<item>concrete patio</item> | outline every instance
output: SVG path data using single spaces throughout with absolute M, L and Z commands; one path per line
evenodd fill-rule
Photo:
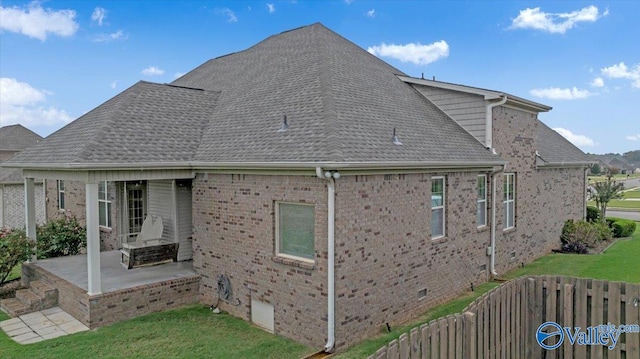
M 41 281 L 57 290 L 57 305 L 90 329 L 112 324 L 124 320 L 147 314 L 198 302 L 199 296 L 200 276 L 194 272 L 191 261 L 174 262 L 128 269 L 124 268 L 121 263 L 120 251 L 106 251 L 100 253 L 100 271 L 101 292 L 89 294 L 87 255 L 79 255 L 40 260 L 32 263 L 24 263 L 22 281 L 24 286 L 29 287 L 31 282 Z
M 124 268 L 121 264 L 120 251 L 105 251 L 100 253 L 100 269 L 103 294 L 115 291 L 168 280 L 196 276 L 191 261 L 175 262 L 131 269 Z M 86 291 L 88 290 L 87 260 L 86 255 L 70 256 L 39 260 L 31 265 L 42 269 Z

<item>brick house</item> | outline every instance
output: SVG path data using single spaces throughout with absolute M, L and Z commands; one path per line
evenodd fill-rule
M 590 162 L 581 151 L 538 120 L 537 115 L 552 108 L 502 92 L 410 77 L 323 26 L 316 24 L 277 34 L 245 50 L 210 60 L 168 85 L 139 82 L 13 159 L 10 164 L 24 169 L 25 178 L 47 178 L 48 213 L 60 213 L 56 199 L 64 192 L 64 211 L 87 220 L 88 297 L 101 295 L 100 251 L 120 247 L 124 236 L 136 231 L 146 213 L 164 217 L 165 237 L 180 243 L 180 260 L 191 260 L 200 279 L 199 302 L 211 304 L 273 332 L 316 347 L 341 348 L 378 333 L 385 323 L 397 324 L 488 279 L 549 252 L 559 245 L 559 234 L 564 220 L 583 218 L 585 209 L 586 170 Z
M 42 137 L 21 125 L 0 126 L 0 228 L 24 228 L 25 224 L 24 200 L 25 196 L 24 191 L 24 179 L 20 169 L 2 167 L 3 162 L 9 159 L 26 148 L 35 144 L 42 140 Z M 35 209 L 36 221 L 40 224 L 45 221 L 45 202 L 43 181 L 39 181 L 34 185 L 36 206 Z

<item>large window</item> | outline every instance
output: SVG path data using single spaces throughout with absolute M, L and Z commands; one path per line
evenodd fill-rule
M 515 173 L 504 173 L 503 187 L 504 219 L 503 228 L 506 229 L 515 228 Z
M 58 197 L 57 195 L 58 201 L 58 209 L 64 210 L 65 208 L 65 192 L 64 181 L 62 180 L 57 180 L 57 189 Z
M 277 202 L 276 217 L 276 254 L 282 256 L 309 261 L 315 258 L 314 232 L 315 222 L 314 206 L 306 204 Z
M 445 186 L 445 177 L 432 177 L 431 200 L 431 207 L 432 211 L 431 216 L 431 238 L 437 238 L 445 236 Z
M 477 180 L 477 226 L 480 227 L 486 226 L 487 222 L 487 175 L 478 175 Z
M 99 218 L 99 225 L 107 228 L 111 227 L 111 202 L 109 199 L 107 187 L 107 181 L 99 182 L 98 200 Z

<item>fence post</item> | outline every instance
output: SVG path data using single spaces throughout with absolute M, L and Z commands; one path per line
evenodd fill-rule
M 563 316 L 564 324 L 560 325 L 564 327 L 569 327 L 573 328 L 573 307 L 574 303 L 573 296 L 573 285 L 567 282 L 564 286 L 563 305 Z M 563 344 L 564 354 L 563 358 L 568 359 L 573 358 L 573 347 L 570 342 L 566 337 Z
M 625 324 L 640 324 L 640 285 L 627 283 L 626 285 L 625 298 Z M 626 358 L 640 358 L 640 333 L 625 333 L 626 345 Z
M 410 348 L 411 346 L 410 355 L 411 359 L 420 359 L 421 357 L 421 344 L 420 337 L 419 328 L 412 328 L 410 331 Z
M 463 325 L 464 329 L 464 337 L 463 358 L 468 359 L 475 359 L 478 357 L 476 349 L 476 315 L 471 312 L 465 312 Z

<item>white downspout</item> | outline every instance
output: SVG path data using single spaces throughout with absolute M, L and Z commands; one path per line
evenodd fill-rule
M 495 257 L 496 249 L 495 251 L 496 241 L 496 234 L 495 236 L 496 228 L 496 209 L 497 205 L 496 200 L 496 179 L 498 174 L 504 172 L 504 164 L 501 169 L 492 173 L 491 185 L 492 187 L 492 198 L 491 233 L 491 250 L 490 267 L 491 273 L 494 277 L 498 275 L 495 268 Z
M 328 195 L 328 235 L 327 239 L 328 243 L 327 249 L 328 253 L 327 275 L 328 277 L 327 292 L 327 342 L 325 346 L 325 351 L 331 352 L 335 345 L 335 256 L 335 183 L 334 178 L 336 179 L 340 177 L 338 172 L 331 173 L 331 172 L 324 173 L 321 167 L 316 167 L 316 176 L 327 181 Z
M 502 99 L 500 101 L 491 103 L 486 106 L 485 131 L 485 147 L 489 149 L 495 154 L 495 149 L 493 148 L 492 139 L 492 111 L 494 107 L 502 105 L 506 103 L 507 99 L 507 95 L 501 95 Z

